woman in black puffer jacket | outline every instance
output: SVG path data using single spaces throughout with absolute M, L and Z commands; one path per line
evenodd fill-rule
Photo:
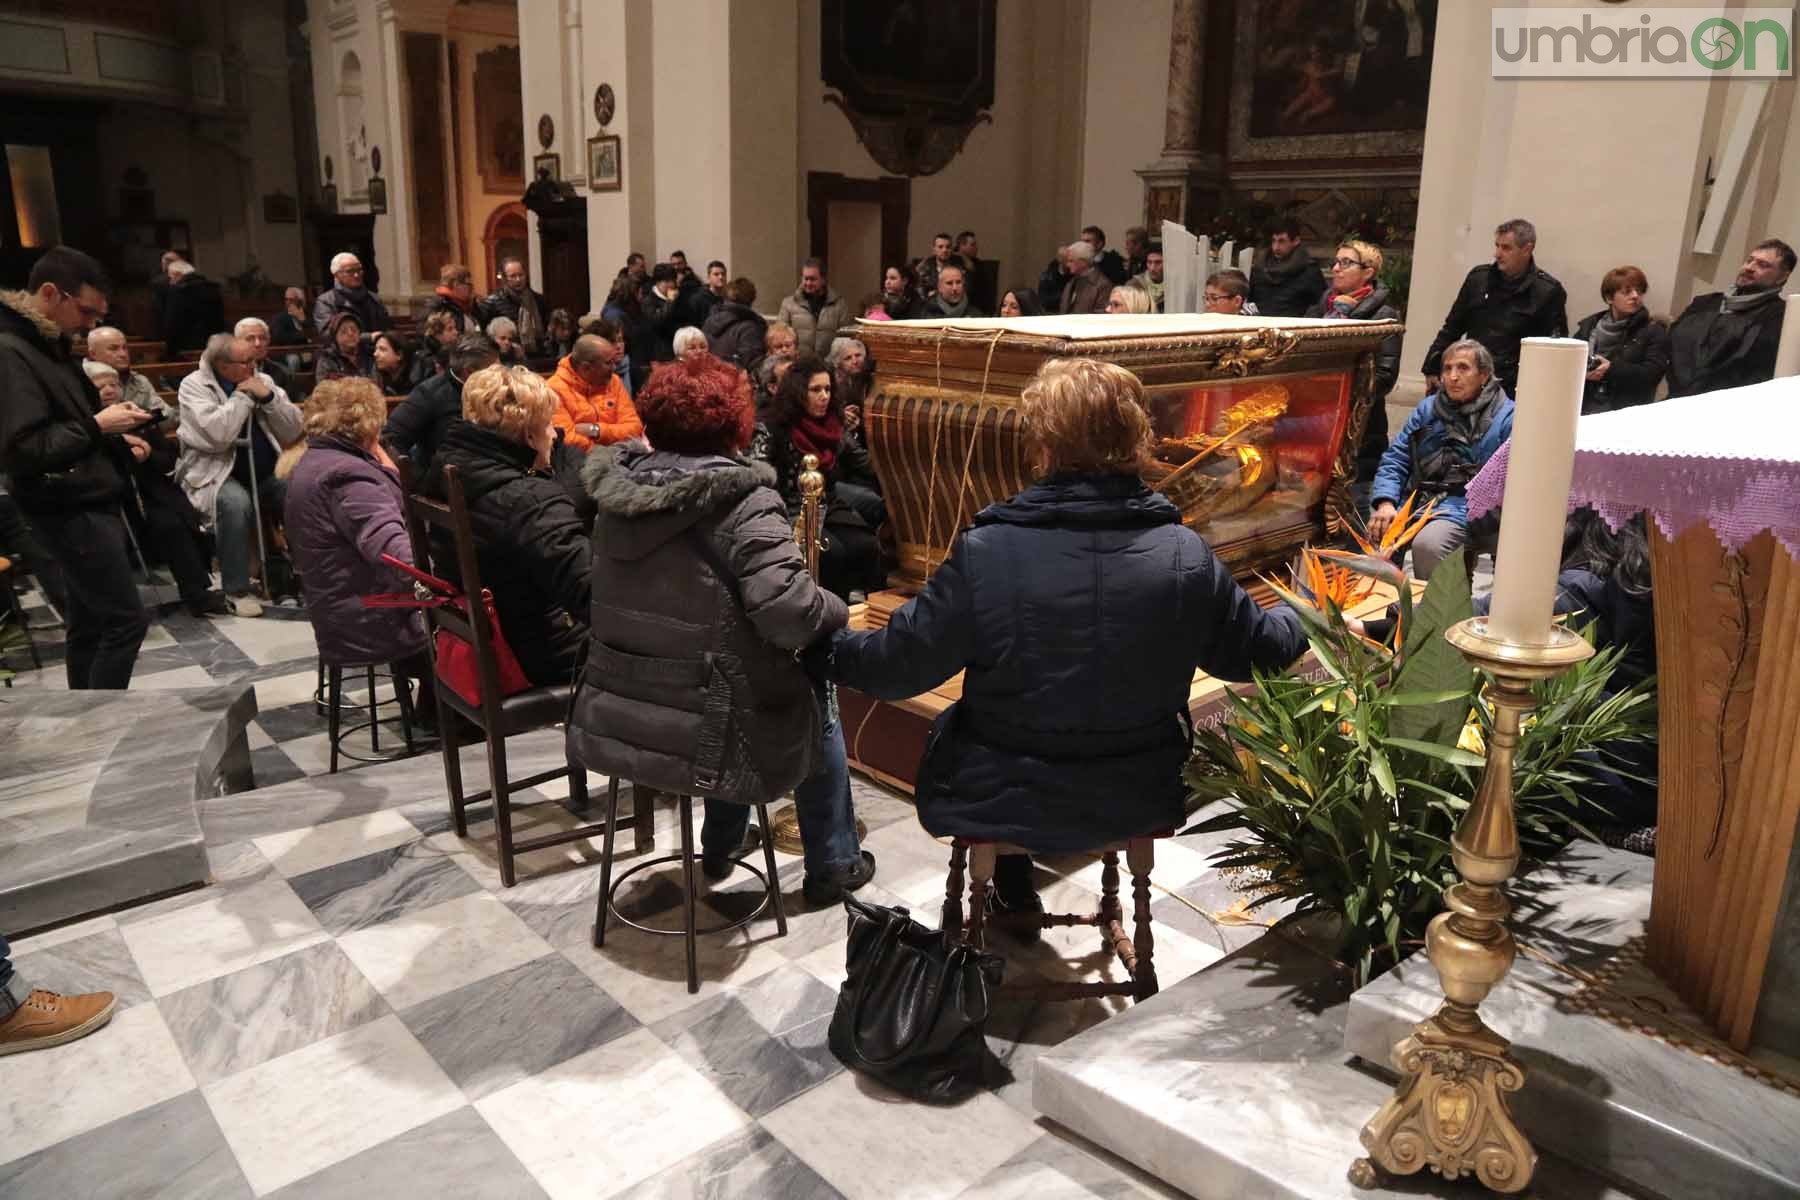
M 1639 267 L 1626 265 L 1612 269 L 1602 278 L 1601 293 L 1608 307 L 1583 319 L 1572 336 L 1589 342 L 1591 368 L 1587 375 L 1582 407 L 1582 413 L 1606 412 L 1653 402 L 1670 365 L 1670 334 L 1666 323 L 1651 316 L 1646 306 L 1647 277 Z
M 1232 682 L 1290 665 L 1305 648 L 1300 623 L 1288 610 L 1263 611 L 1241 588 L 1199 535 L 1182 525 L 1180 510 L 1139 478 L 1152 435 L 1139 380 L 1123 368 L 1098 361 L 1049 362 L 1022 394 L 1022 424 L 1036 446 L 1041 482 L 980 512 L 921 592 L 877 631 L 837 633 L 831 645 L 830 677 L 879 699 L 900 700 L 928 691 L 964 670 L 962 697 L 935 721 L 918 772 L 914 801 L 928 833 L 1000 841 L 1047 853 L 1078 851 L 1177 827 L 1185 816 L 1182 769 L 1189 755 L 1188 695 L 1196 668 Z M 1035 907 L 1028 860 L 1003 858 L 994 883 L 1001 908 Z
M 678 795 L 706 797 L 701 867 L 715 881 L 729 874 L 753 806 L 794 790 L 804 849 L 806 897 L 814 903 L 832 903 L 873 876 L 874 860 L 858 845 L 843 743 L 831 697 L 819 698 L 794 653 L 845 625 L 847 608 L 808 575 L 768 467 L 738 456 L 753 420 L 748 381 L 739 370 L 706 360 L 658 366 L 636 399 L 650 445 L 638 440 L 592 451 L 582 469 L 599 512 L 593 536 L 593 640 L 571 715 L 570 744 L 589 768 Z
M 544 685 L 570 681 L 587 639 L 590 550 L 587 533 L 569 493 L 551 470 L 556 441 L 552 419 L 557 401 L 545 381 L 527 368 L 494 366 L 473 372 L 462 386 L 462 418 L 448 425 L 422 492 L 441 501 L 447 494 L 445 468 L 455 466 L 461 479 L 469 512 L 483 585 L 492 592 L 502 632 L 531 684 Z M 433 553 L 443 561 L 454 561 L 454 547 L 440 537 Z
M 764 357 L 768 322 L 753 308 L 757 295 L 756 287 L 749 279 L 740 277 L 727 284 L 723 299 L 706 317 L 702 326 L 710 351 L 714 356 L 751 373 Z

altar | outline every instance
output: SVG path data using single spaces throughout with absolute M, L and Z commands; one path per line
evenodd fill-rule
M 1569 507 L 1590 506 L 1614 524 L 1643 511 L 1649 518 L 1660 701 L 1657 867 L 1649 912 L 1646 957 L 1649 967 L 1735 1050 L 1800 1056 L 1800 743 L 1800 392 L 1798 377 L 1581 418 Z M 1504 446 L 1468 488 L 1471 517 L 1497 506 L 1511 453 Z
M 852 618 L 852 628 L 877 628 L 924 584 L 980 509 L 1023 490 L 1032 476 L 1020 420 L 1019 395 L 1045 361 L 1091 357 L 1128 368 L 1144 383 L 1155 451 L 1144 480 L 1173 500 L 1245 587 L 1264 604 L 1274 600 L 1262 577 L 1282 577 L 1302 546 L 1342 537 L 1352 504 L 1353 456 L 1373 399 L 1374 349 L 1402 328 L 1398 323 L 1237 317 L 1203 314 L 1054 316 L 953 321 L 862 322 L 857 329 L 877 367 L 863 415 L 869 449 L 883 486 L 900 567 Z M 960 675 L 931 693 L 892 705 L 842 689 L 846 739 L 852 765 L 888 784 L 909 790 L 931 721 L 960 696 Z M 1197 722 L 1215 718 L 1224 705 L 1224 685 L 1197 674 L 1189 706 Z

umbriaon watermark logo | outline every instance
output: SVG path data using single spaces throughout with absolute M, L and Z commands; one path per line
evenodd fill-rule
M 1783 77 L 1792 75 L 1794 12 L 1793 8 L 1627 8 L 1621 9 L 1500 7 L 1492 11 L 1492 71 L 1496 77 L 1677 78 L 1715 77 Z

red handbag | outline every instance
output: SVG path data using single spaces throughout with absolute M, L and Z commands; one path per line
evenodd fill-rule
M 437 629 L 434 640 L 435 677 L 472 708 L 481 704 L 481 676 L 478 652 L 473 644 L 445 629 Z M 447 607 L 470 620 L 466 596 L 450 582 L 421 571 L 388 553 L 382 560 L 413 578 L 430 595 L 389 593 L 361 598 L 365 608 L 416 608 Z M 502 631 L 490 589 L 482 588 L 481 605 L 489 630 L 489 640 L 494 652 L 501 699 L 532 687 Z

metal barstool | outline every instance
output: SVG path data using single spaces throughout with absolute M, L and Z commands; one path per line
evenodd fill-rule
M 608 812 L 604 837 L 601 887 L 597 903 L 594 946 L 603 948 L 609 917 L 616 917 L 627 926 L 657 936 L 685 936 L 687 989 L 690 994 L 698 992 L 697 936 L 728 932 L 745 926 L 772 906 L 779 937 L 786 937 L 787 927 L 771 837 L 761 837 L 766 869 L 759 869 L 737 855 L 731 860 L 764 882 L 764 899 L 742 918 L 701 929 L 696 926 L 695 855 L 691 796 L 678 796 L 681 852 L 655 857 L 632 867 L 615 880 L 612 875 L 613 849 L 620 785 L 616 775 L 609 781 Z M 618 911 L 614 899 L 616 891 L 636 873 L 671 862 L 681 862 L 683 873 L 683 928 L 663 929 L 637 923 Z M 762 829 L 770 829 L 766 805 L 754 805 Z
M 413 731 L 413 713 L 410 687 L 405 677 L 397 672 L 391 664 L 326 664 L 320 658 L 320 672 L 325 678 L 329 749 L 328 773 L 337 773 L 339 755 L 359 763 L 389 761 L 393 756 L 381 756 L 379 740 L 380 708 L 389 704 L 397 705 L 406 754 L 416 753 Z M 346 670 L 363 672 L 366 680 L 368 721 L 357 722 L 347 727 L 341 727 L 343 676 Z M 371 752 L 377 757 L 365 757 L 341 748 L 343 740 L 365 727 L 371 732 Z M 393 685 L 393 699 L 385 701 L 379 700 L 377 692 L 377 666 L 381 666 Z

